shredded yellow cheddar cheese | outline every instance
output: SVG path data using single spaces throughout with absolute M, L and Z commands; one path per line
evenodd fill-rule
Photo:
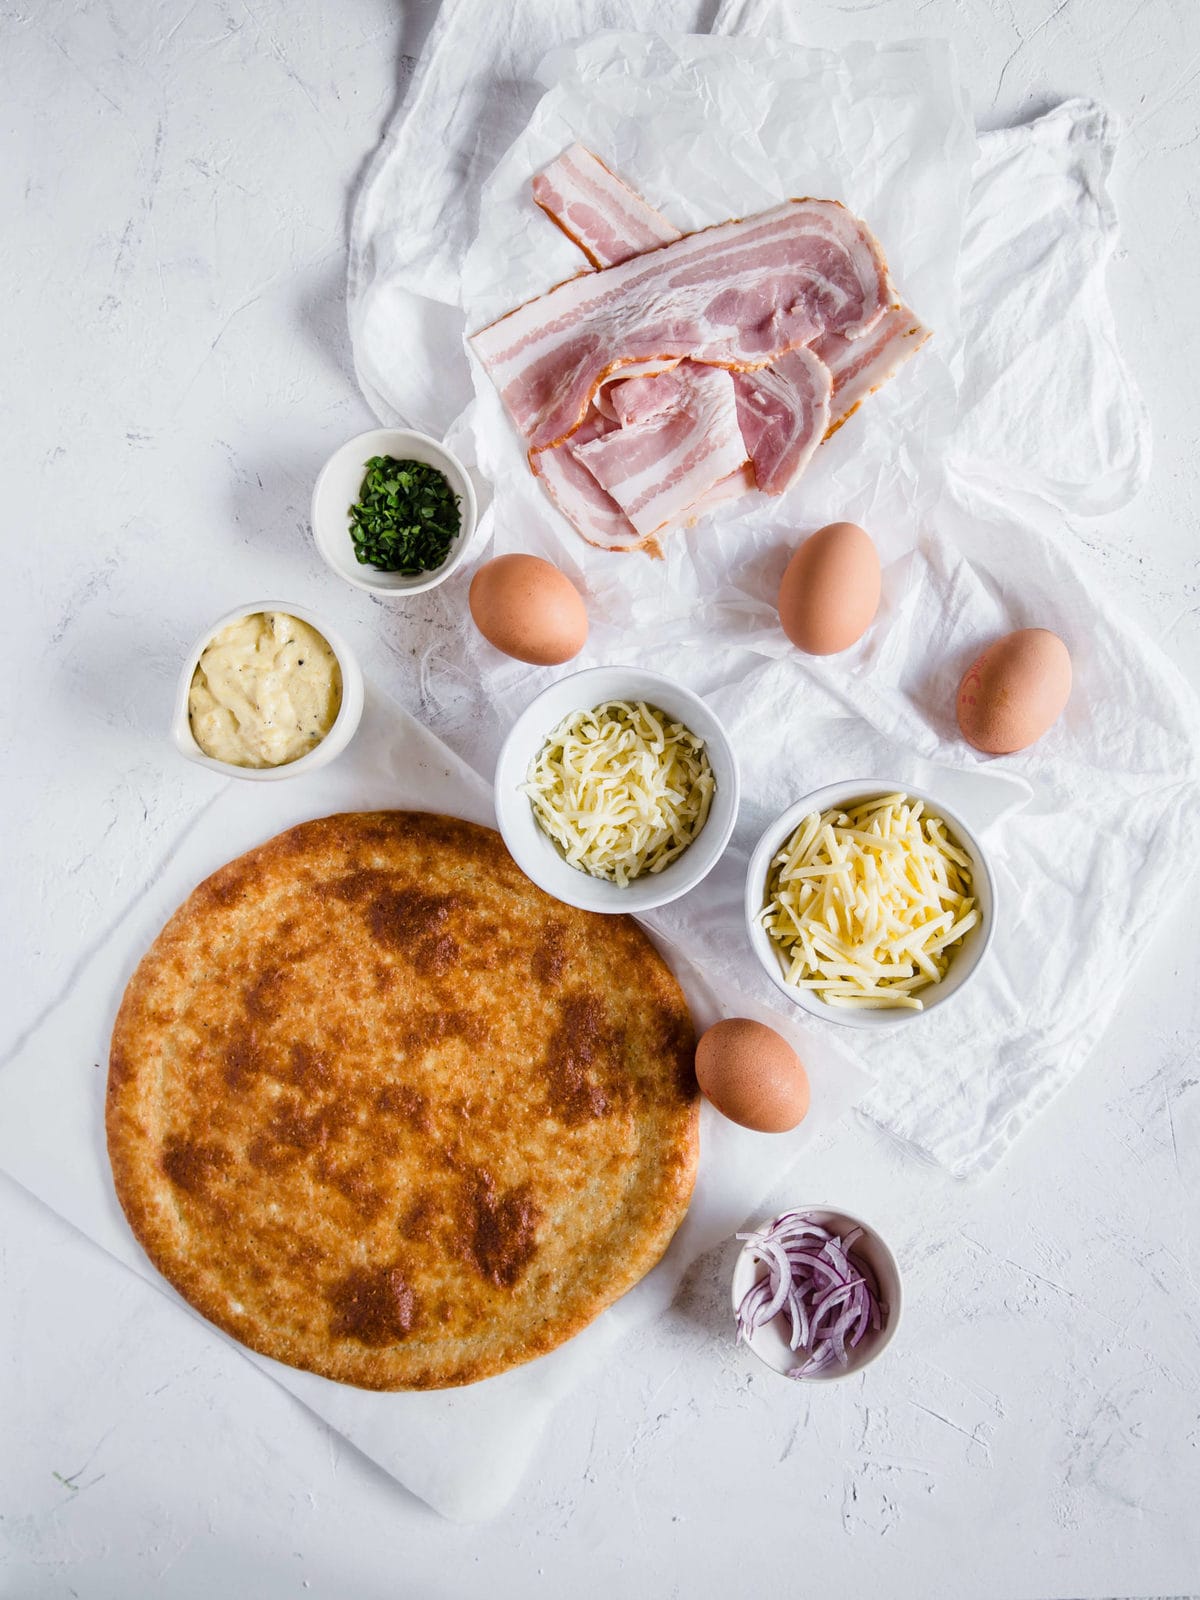
M 773 941 L 788 985 L 814 991 L 826 1004 L 842 1007 L 924 1009 L 918 992 L 944 979 L 955 946 L 981 919 L 972 890 L 971 860 L 948 836 L 945 823 L 901 793 L 865 801 L 846 811 L 837 808 L 806 816 L 771 865 L 760 923 Z

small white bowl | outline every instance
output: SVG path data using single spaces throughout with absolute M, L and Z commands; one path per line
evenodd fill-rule
M 364 682 L 360 666 L 343 636 L 306 608 L 286 601 L 268 600 L 244 604 L 220 617 L 199 636 L 187 654 L 180 675 L 171 726 L 171 737 L 178 751 L 188 759 L 225 775 L 252 781 L 275 781 L 299 776 L 328 764 L 347 746 L 358 727 L 364 704 Z M 189 714 L 189 691 L 200 655 L 216 633 L 240 618 L 266 612 L 278 612 L 293 616 L 310 626 L 326 640 L 338 660 L 342 681 L 342 697 L 339 712 L 327 736 L 311 751 L 292 762 L 275 767 L 249 768 L 218 760 L 206 754 L 197 743 L 191 729 Z
M 750 859 L 745 889 L 745 915 L 751 946 L 762 967 L 776 987 L 794 1003 L 812 1015 L 835 1024 L 864 1029 L 887 1028 L 920 1020 L 960 993 L 977 970 L 991 942 L 997 913 L 997 892 L 991 868 L 979 839 L 960 817 L 935 796 L 905 783 L 871 778 L 838 783 L 819 789 L 788 808 L 763 833 Z M 786 983 L 777 947 L 757 919 L 765 905 L 768 874 L 773 859 L 806 815 L 893 793 L 902 793 L 924 802 L 927 812 L 944 819 L 953 840 L 971 858 L 973 890 L 981 918 L 953 951 L 945 978 L 918 991 L 924 1007 L 919 1011 L 901 1007 L 882 1009 L 831 1006 L 811 990 L 798 989 Z
M 403 429 L 374 429 L 349 440 L 329 458 L 317 479 L 312 496 L 311 523 L 316 547 L 331 569 L 356 588 L 387 598 L 401 598 L 431 590 L 451 575 L 464 560 L 476 526 L 477 508 L 474 486 L 464 466 L 448 448 L 429 436 Z M 451 544 L 446 560 L 434 571 L 412 577 L 373 568 L 358 561 L 350 533 L 349 510 L 359 499 L 367 462 L 376 455 L 427 463 L 442 472 L 459 501 L 460 529 Z
M 864 1234 L 851 1248 L 851 1253 L 860 1257 L 873 1274 L 885 1309 L 880 1330 L 868 1329 L 858 1346 L 848 1352 L 849 1359 L 846 1367 L 836 1364 L 801 1381 L 808 1383 L 826 1383 L 854 1375 L 875 1360 L 893 1339 L 900 1321 L 902 1305 L 901 1276 L 894 1255 L 873 1226 L 842 1210 L 821 1206 L 795 1206 L 786 1210 L 800 1212 L 841 1237 L 859 1227 Z M 785 1315 L 755 1330 L 747 1345 L 770 1369 L 782 1375 L 804 1362 L 804 1353 L 789 1348 L 790 1322 Z M 731 1300 L 735 1316 L 742 1300 L 755 1281 L 768 1273 L 767 1265 L 753 1258 L 748 1244 L 744 1244 L 737 1258 L 731 1282 Z M 761 1233 L 771 1227 L 776 1218 L 770 1218 L 752 1231 Z
M 537 885 L 557 899 L 580 909 L 604 913 L 640 913 L 675 900 L 700 883 L 723 853 L 737 816 L 740 788 L 737 761 L 723 725 L 700 697 L 660 674 L 634 668 L 602 667 L 580 671 L 558 680 L 537 696 L 514 724 L 500 752 L 495 775 L 495 808 L 502 837 L 518 865 Z M 660 873 L 640 877 L 623 888 L 570 866 L 537 822 L 529 797 L 520 791 L 532 762 L 558 724 L 573 711 L 587 710 L 610 700 L 643 701 L 677 719 L 704 741 L 716 784 L 707 823 L 689 847 Z

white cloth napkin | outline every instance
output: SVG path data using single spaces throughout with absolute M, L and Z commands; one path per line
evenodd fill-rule
M 505 85 L 493 110 L 472 57 L 468 133 L 444 31 L 423 70 L 423 86 L 359 202 L 350 281 L 350 323 L 360 370 L 382 416 L 443 427 L 494 494 L 479 540 L 551 556 L 586 589 L 594 628 L 578 665 L 635 658 L 704 690 L 728 720 L 745 773 L 743 813 L 721 873 L 657 920 L 767 1004 L 781 1004 L 747 953 L 733 886 L 760 829 L 790 801 L 833 778 L 892 774 L 932 789 L 989 768 L 1024 775 L 1036 790 L 1033 805 L 992 832 L 1004 911 L 986 971 L 956 1005 L 913 1026 L 854 1040 L 878 1078 L 866 1109 L 886 1128 L 959 1175 L 985 1170 L 1091 1052 L 1125 987 L 1142 930 L 1186 878 L 1200 787 L 1197 702 L 1178 674 L 1080 566 L 1066 517 L 1124 505 L 1144 480 L 1150 451 L 1143 408 L 1117 348 L 1103 280 L 1117 225 L 1105 188 L 1117 132 L 1103 107 L 1071 100 L 1027 127 L 975 137 L 948 50 L 936 40 L 818 52 L 796 43 L 797 10 L 765 0 L 727 0 L 714 26 L 739 38 L 610 33 L 550 52 L 537 70 L 546 91 L 515 136 L 516 99 L 530 105 L 531 40 L 589 31 L 580 6 L 499 21 Z M 729 508 L 671 543 L 663 563 L 591 551 L 547 508 L 487 377 L 463 356 L 462 334 L 582 266 L 582 260 L 528 200 L 529 176 L 575 137 L 592 147 L 682 228 L 746 213 L 791 193 L 842 197 L 879 232 L 902 293 L 936 332 L 935 340 L 824 447 L 800 484 L 779 500 Z M 958 676 L 985 642 L 1028 624 L 1058 630 L 1073 652 L 1076 688 L 1062 722 L 1032 751 L 992 764 L 958 738 L 952 709 Z M 789 551 L 807 531 L 842 516 L 865 524 L 886 561 L 879 621 L 856 649 L 825 661 L 799 658 L 780 633 L 772 600 Z M 504 727 L 542 679 L 484 646 L 466 621 L 466 576 L 444 588 L 422 668 L 422 700 L 435 724 L 485 771 Z M 438 261 L 435 306 L 419 233 L 395 245 L 397 194 L 411 182 L 456 242 Z M 437 405 L 412 370 L 412 330 L 426 316 L 436 347 Z M 434 134 L 436 95 L 455 106 L 449 163 L 442 163 Z M 456 0 L 446 29 L 466 30 L 469 0 Z
M 0 1073 L 0 1167 L 120 1260 L 176 1299 L 135 1242 L 115 1199 L 104 1146 L 104 1094 L 107 1042 L 121 994 L 138 958 L 171 912 L 201 878 L 275 829 L 334 811 L 390 807 L 439 810 L 493 825 L 491 788 L 395 702 L 371 692 L 361 729 L 345 755 L 326 769 L 273 787 L 267 823 L 262 786 L 229 781 L 182 839 L 164 873 L 139 900 L 81 974 L 67 997 Z M 822 1049 L 805 1046 L 815 1106 L 799 1129 L 780 1137 L 751 1134 L 703 1107 L 700 1162 L 693 1202 L 662 1263 L 577 1338 L 531 1364 L 465 1388 L 443 1392 L 379 1394 L 335 1383 L 246 1352 L 246 1356 L 417 1495 L 448 1517 L 472 1521 L 495 1514 L 511 1498 L 556 1401 L 603 1361 L 618 1341 L 668 1307 L 685 1270 L 699 1255 L 732 1236 L 762 1198 L 862 1094 L 869 1081 L 833 1039 Z M 679 978 L 698 1026 L 748 1009 L 744 997 L 660 936 L 659 943 Z

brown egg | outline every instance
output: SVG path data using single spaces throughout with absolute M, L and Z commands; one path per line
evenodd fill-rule
M 771 1133 L 790 1131 L 802 1121 L 809 1110 L 810 1092 L 806 1070 L 797 1054 L 778 1033 L 764 1024 L 745 1018 L 730 1018 L 713 1025 L 699 1039 L 696 1050 L 696 1076 L 702 1090 L 715 1107 L 730 1120 L 756 1131 Z
M 500 651 L 518 660 L 537 665 L 556 665 L 572 659 L 582 648 L 588 636 L 588 620 L 584 603 L 577 589 L 559 569 L 543 559 L 527 554 L 506 554 L 486 562 L 475 574 L 469 590 L 469 605 L 473 619 L 482 635 Z
M 836 522 L 819 529 L 800 545 L 790 560 L 779 587 L 778 608 L 781 624 L 789 639 L 801 650 L 812 655 L 828 655 L 846 650 L 860 639 L 875 617 L 881 594 L 881 568 L 877 551 L 866 531 L 851 522 Z
M 1045 734 L 1061 714 L 1070 695 L 1072 679 L 1071 659 L 1064 643 L 1057 635 L 1044 629 L 1032 628 L 1016 631 L 996 641 L 973 662 L 961 680 L 957 698 L 957 720 L 963 735 L 975 748 L 990 754 L 1012 753 L 1026 748 Z

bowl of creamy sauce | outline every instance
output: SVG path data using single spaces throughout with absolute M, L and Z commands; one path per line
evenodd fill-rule
M 356 661 L 341 636 L 302 608 L 289 603 L 263 602 L 238 608 L 213 624 L 194 645 L 181 674 L 172 731 L 177 748 L 188 758 L 241 778 L 268 779 L 292 776 L 328 762 L 346 746 L 357 727 L 363 706 L 363 680 Z

